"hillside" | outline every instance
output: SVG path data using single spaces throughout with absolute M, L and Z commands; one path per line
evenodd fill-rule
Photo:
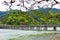
M 0 17 L 6 14 L 6 12 L 0 11 Z
M 28 12 L 25 12 L 17 10 L 12 10 L 10 11 L 5 15 L 0 18 L 0 24 L 4 24 L 15 25 L 35 25 L 48 24 L 60 24 L 60 12 L 54 13 L 56 12 L 49 11 L 48 14 L 41 12 L 37 10 L 33 10 L 32 12 L 32 10 Z

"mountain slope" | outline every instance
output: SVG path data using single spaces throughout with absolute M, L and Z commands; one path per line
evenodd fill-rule
M 0 17 L 6 14 L 6 12 L 0 11 Z
M 50 11 L 57 13 L 60 12 L 60 9 L 52 8 L 53 9 L 47 8 L 38 8 L 40 9 L 35 9 L 44 13 L 48 13 L 46 12 Z M 5 11 L 0 11 L 0 17 L 7 14 L 8 12 L 9 11 L 3 12 Z M 49 11 L 49 9 L 50 9 L 50 10 Z
M 60 24 L 60 12 L 54 13 L 56 12 L 48 11 L 48 14 L 45 13 L 38 10 L 32 10 L 28 12 L 25 12 L 17 10 L 13 10 L 11 11 L 7 14 L 0 18 L 0 22 L 3 24 L 14 25 L 35 25 L 48 24 L 56 24 L 54 25 L 58 24 L 56 25 Z

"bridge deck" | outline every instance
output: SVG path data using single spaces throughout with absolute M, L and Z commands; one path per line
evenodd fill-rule
M 31 26 L 27 25 L 10 25 L 0 24 L 0 28 L 11 29 L 16 29 L 27 30 L 48 30 L 48 27 L 53 27 L 53 30 L 56 31 L 57 29 L 55 28 L 60 27 L 60 25 L 35 25 Z

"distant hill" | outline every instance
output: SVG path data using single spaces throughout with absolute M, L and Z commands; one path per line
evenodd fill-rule
M 6 14 L 7 12 L 0 11 L 0 17 Z
M 50 10 L 48 15 L 47 15 L 44 13 L 40 11 L 36 10 L 32 10 L 28 12 L 26 12 L 15 10 L 10 11 L 8 14 L 5 15 L 0 18 L 0 24 L 4 24 L 13 25 L 35 25 L 48 24 L 54 24 L 59 25 L 60 23 L 60 13 L 55 13 L 51 11 Z
M 46 13 L 48 12 L 48 10 L 54 12 L 60 12 L 60 9 L 52 8 L 53 9 L 47 8 L 40 8 L 37 10 L 41 10 L 39 11 Z M 49 10 L 49 9 L 50 9 L 51 10 Z
M 49 11 L 47 10 L 57 13 L 55 12 L 60 12 L 60 9 L 52 8 L 53 9 L 49 10 L 51 8 L 38 8 L 40 9 L 36 9 L 44 13 L 47 13 Z M 7 12 L 8 11 L 3 12 L 5 11 L 0 11 L 0 17 L 6 14 Z

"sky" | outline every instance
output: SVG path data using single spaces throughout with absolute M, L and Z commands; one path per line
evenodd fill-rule
M 22 2 L 19 2 L 19 0 L 16 0 L 16 2 L 15 3 L 13 3 L 13 6 L 11 7 L 11 9 L 15 10 L 16 8 L 17 10 L 27 11 L 28 10 L 31 9 L 32 4 L 34 4 L 36 2 L 32 0 L 29 1 L 28 0 L 26 0 L 24 3 L 25 4 L 25 7 L 22 6 Z M 50 8 L 51 7 L 51 2 L 53 2 L 52 4 L 56 2 L 53 2 L 53 0 L 52 1 L 45 2 L 45 1 L 41 2 L 40 4 L 38 4 L 37 3 L 33 6 L 33 10 L 38 9 L 38 7 L 36 6 L 43 7 L 43 8 L 47 8 L 47 6 L 46 5 L 50 5 L 48 6 Z M 11 4 L 9 2 L 10 2 L 9 0 L 5 0 L 5 1 L 7 1 L 9 5 L 4 5 L 3 1 L 4 2 L 4 0 L 0 0 L 0 11 L 8 11 L 9 10 L 9 5 Z M 57 4 L 53 6 L 53 8 L 57 8 L 57 9 L 60 9 L 60 4 Z M 16 6 L 16 5 L 21 4 L 21 6 Z M 60 2 L 60 0 L 56 0 Z M 29 3 L 25 2 L 28 1 Z M 39 1 L 39 0 L 36 0 L 36 1 Z M 29 8 L 26 10 L 26 8 Z M 27 7 L 25 8 L 25 7 Z

